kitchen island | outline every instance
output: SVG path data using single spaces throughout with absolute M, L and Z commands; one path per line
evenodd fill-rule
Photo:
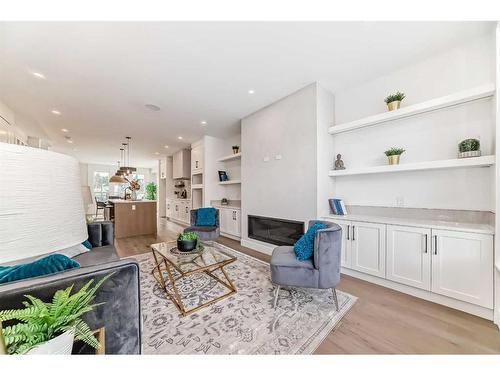
M 157 230 L 157 203 L 153 200 L 134 200 L 110 199 L 109 201 L 114 207 L 114 226 L 115 238 L 120 238 L 151 234 L 156 236 Z

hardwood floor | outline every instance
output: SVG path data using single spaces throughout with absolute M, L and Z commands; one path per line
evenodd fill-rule
M 356 304 L 318 348 L 315 354 L 479 354 L 500 353 L 500 332 L 493 323 L 484 319 L 395 291 L 351 277 L 343 275 L 338 289 L 358 297 Z M 143 236 L 119 239 L 115 242 L 119 256 L 124 257 L 148 252 L 151 243 L 174 239 L 181 228 L 172 226 L 172 223 L 161 220 L 158 226 L 158 236 Z M 221 236 L 218 242 L 267 262 L 271 260 L 269 256 L 242 246 L 236 241 Z

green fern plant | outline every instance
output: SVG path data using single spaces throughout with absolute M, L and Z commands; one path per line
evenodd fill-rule
M 79 339 L 95 349 L 99 349 L 99 342 L 94 336 L 89 326 L 81 319 L 82 315 L 93 310 L 97 306 L 104 303 L 91 304 L 97 291 L 101 286 L 112 274 L 108 274 L 93 286 L 94 280 L 90 280 L 78 292 L 71 294 L 73 285 L 63 290 L 56 291 L 51 302 L 47 303 L 30 295 L 26 295 L 27 301 L 23 301 L 24 309 L 0 311 L 0 323 L 13 320 L 19 323 L 2 328 L 4 339 L 8 354 L 24 354 L 34 347 L 60 335 L 65 332 L 74 329 L 75 333 L 75 339 Z

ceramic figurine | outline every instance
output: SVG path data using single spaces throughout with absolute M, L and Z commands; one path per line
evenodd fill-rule
M 344 170 L 345 168 L 343 160 L 341 158 L 341 154 L 337 154 L 336 159 L 334 163 L 334 169 L 337 170 Z

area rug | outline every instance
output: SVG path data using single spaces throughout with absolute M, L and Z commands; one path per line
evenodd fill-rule
M 151 253 L 136 257 L 140 264 L 141 276 L 141 300 L 143 319 L 143 354 L 311 354 L 353 305 L 358 298 L 338 290 L 339 313 L 335 309 L 331 290 L 293 289 L 281 290 L 277 308 L 273 308 L 274 287 L 271 283 L 269 264 L 261 261 L 217 243 L 216 245 L 220 250 L 236 257 L 237 261 L 224 267 L 239 292 L 227 298 L 185 317 L 180 314 L 176 306 L 170 301 L 151 274 L 154 263 Z M 188 304 L 202 303 L 208 299 L 226 292 L 223 287 L 206 274 L 196 274 L 183 280 L 179 288 L 184 301 Z

